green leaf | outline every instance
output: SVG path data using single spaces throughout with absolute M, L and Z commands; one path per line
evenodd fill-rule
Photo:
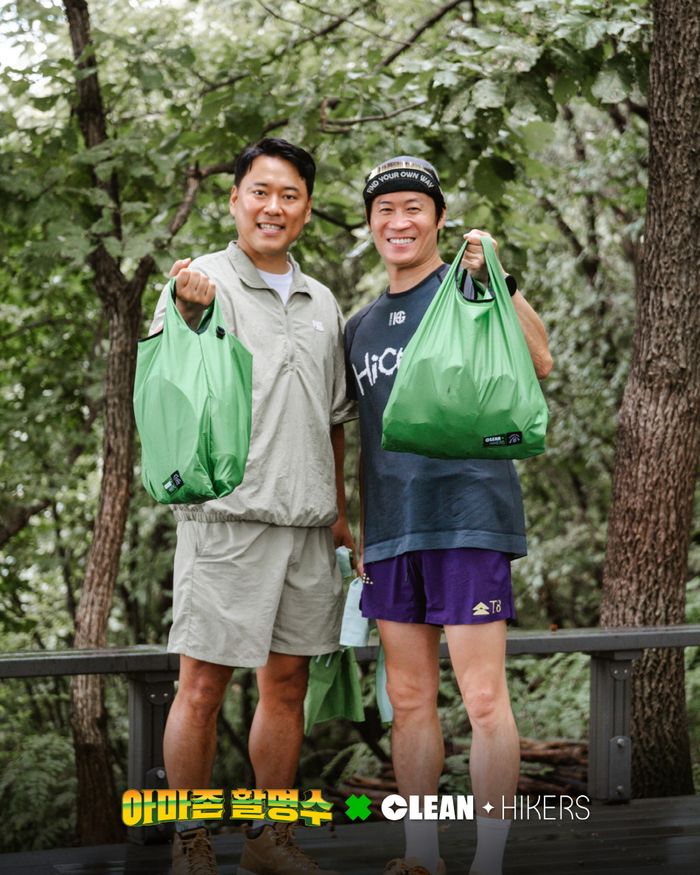
M 499 45 L 501 41 L 501 37 L 498 33 L 480 28 L 468 28 L 461 28 L 461 34 L 464 38 L 472 41 L 481 48 L 490 48 Z
M 448 87 L 457 85 L 459 81 L 459 78 L 453 69 L 446 69 L 440 70 L 433 76 L 433 82 L 434 84 Z
M 528 150 L 533 151 L 539 150 L 553 139 L 555 132 L 554 125 L 550 123 L 541 121 L 533 121 L 521 128 L 519 133 L 523 140 L 525 146 Z
M 35 108 L 42 112 L 46 112 L 52 109 L 62 95 L 60 93 L 51 95 L 32 98 L 32 103 Z
M 594 96 L 604 103 L 618 103 L 624 100 L 629 94 L 629 89 L 625 85 L 618 71 L 613 69 L 605 69 L 600 71 L 591 89 Z
M 551 175 L 551 168 L 540 161 L 528 157 L 522 160 L 523 169 L 528 179 L 548 179 Z
M 102 181 L 109 180 L 113 172 L 118 165 L 118 161 L 115 159 L 104 161 L 94 168 L 96 177 Z
M 514 179 L 516 174 L 516 169 L 514 164 L 501 156 L 494 156 L 490 159 L 496 172 L 503 180 L 510 181 Z
M 552 92 L 555 101 L 559 104 L 565 104 L 577 93 L 578 87 L 578 83 L 574 77 L 566 73 L 556 76 L 554 82 Z
M 88 201 L 96 206 L 105 207 L 112 207 L 113 203 L 111 198 L 107 192 L 102 189 L 96 188 L 92 188 L 87 190 L 84 195 Z
M 9 80 L 8 88 L 10 93 L 13 97 L 21 97 L 29 88 L 31 83 L 28 77 L 17 80 L 13 78 Z
M 475 190 L 479 193 L 493 201 L 497 201 L 501 199 L 504 193 L 506 180 L 499 171 L 499 159 L 492 157 L 487 157 L 481 159 L 476 166 L 473 177 L 473 185 Z
M 122 253 L 122 243 L 116 238 L 112 236 L 103 238 L 103 243 L 108 253 L 114 258 L 119 258 Z
M 531 70 L 535 66 L 542 55 L 543 51 L 542 47 L 523 42 L 511 51 L 516 56 L 513 65 L 513 69 L 519 73 L 525 73 Z
M 490 79 L 482 79 L 475 84 L 471 91 L 472 101 L 476 107 L 484 109 L 487 108 L 496 108 L 502 106 L 504 102 L 504 91 L 503 86 Z
M 607 22 L 598 18 L 589 18 L 578 13 L 563 15 L 556 30 L 556 35 L 561 38 L 567 39 L 579 50 L 589 51 L 597 46 L 600 42 L 608 37 Z
M 139 78 L 145 91 L 155 90 L 162 87 L 164 81 L 163 74 L 158 66 L 141 64 L 139 67 Z
M 230 107 L 232 103 L 232 96 L 226 89 L 220 91 L 210 92 L 204 99 L 199 115 L 202 121 L 207 121 L 217 117 L 224 110 Z

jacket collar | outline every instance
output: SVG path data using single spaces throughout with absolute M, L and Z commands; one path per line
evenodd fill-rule
M 244 284 L 250 288 L 267 290 L 268 288 L 251 259 L 238 245 L 236 241 L 231 241 L 228 246 L 226 252 L 237 274 Z M 292 267 L 293 275 L 290 296 L 297 291 L 313 297 L 312 290 L 298 264 L 289 252 L 288 259 Z

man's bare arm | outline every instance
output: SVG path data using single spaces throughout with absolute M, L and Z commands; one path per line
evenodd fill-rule
M 534 366 L 537 377 L 541 380 L 547 377 L 553 367 L 553 360 L 549 350 L 546 330 L 542 321 L 520 291 L 516 290 L 512 298 Z M 477 229 L 473 229 L 463 237 L 469 241 L 461 264 L 472 276 L 485 284 L 489 281 L 488 272 L 480 239 L 484 236 L 490 236 L 487 232 Z M 498 257 L 498 243 L 491 237 L 494 250 Z M 506 272 L 498 261 L 500 268 L 505 277 Z
M 540 318 L 518 289 L 512 299 L 534 366 L 537 377 L 541 380 L 546 378 L 552 370 L 553 360 L 549 350 L 546 330 Z
M 344 436 L 344 427 L 342 423 L 331 426 L 331 441 L 334 459 L 338 515 L 336 522 L 331 527 L 335 546 L 338 547 L 342 545 L 346 546 L 353 552 L 353 563 L 355 559 L 355 546 L 347 519 L 344 470 L 345 441 Z

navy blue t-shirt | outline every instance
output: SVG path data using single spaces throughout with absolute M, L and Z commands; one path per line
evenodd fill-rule
M 351 318 L 345 328 L 345 347 L 349 397 L 358 401 L 360 424 L 364 518 L 364 562 L 375 562 L 415 550 L 473 547 L 503 551 L 517 558 L 527 553 L 521 490 L 513 462 L 505 460 L 440 460 L 413 454 L 387 451 L 381 448 L 382 419 L 404 348 L 412 337 L 437 290 L 446 269 L 444 265 L 412 289 L 394 295 L 386 292 Z

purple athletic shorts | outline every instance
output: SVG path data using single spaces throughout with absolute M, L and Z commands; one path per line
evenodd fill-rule
M 411 551 L 382 561 L 365 564 L 365 572 L 371 583 L 365 581 L 360 598 L 363 617 L 409 623 L 441 625 L 481 624 L 499 620 L 515 619 L 516 614 L 513 600 L 509 554 L 494 550 L 474 548 L 453 548 Z

